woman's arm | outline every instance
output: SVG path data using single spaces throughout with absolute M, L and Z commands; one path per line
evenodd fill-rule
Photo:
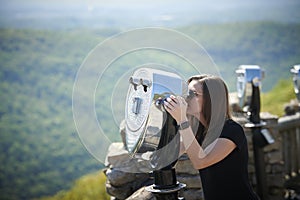
M 202 169 L 212 165 L 222 160 L 233 151 L 236 147 L 235 143 L 228 139 L 224 138 L 219 138 L 217 139 L 207 147 L 203 150 L 203 149 L 199 144 L 194 135 L 191 128 L 189 126 L 189 128 L 182 130 L 180 130 L 180 133 L 185 151 L 189 157 L 195 169 Z

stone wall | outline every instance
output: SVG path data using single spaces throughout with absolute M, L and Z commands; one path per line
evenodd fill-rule
M 282 154 L 282 137 L 277 128 L 277 117 L 271 115 L 267 113 L 261 113 L 261 117 L 262 121 L 266 122 L 266 126 L 262 127 L 270 133 L 274 140 L 274 143 L 268 145 L 263 148 L 264 152 L 266 177 L 267 178 L 266 182 L 268 189 L 268 196 L 270 200 L 282 200 L 284 195 L 284 190 L 283 186 L 284 180 L 284 164 Z M 252 139 L 252 134 L 250 129 L 244 128 L 247 138 L 248 142 L 249 154 L 249 163 L 248 167 L 249 171 L 249 177 L 253 187 L 256 188 L 256 177 L 255 172 L 254 159 Z M 239 122 L 242 124 L 244 123 Z

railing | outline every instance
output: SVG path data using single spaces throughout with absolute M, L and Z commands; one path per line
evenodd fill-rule
M 282 151 L 284 163 L 285 184 L 285 188 L 293 193 L 293 195 L 300 195 L 300 113 L 297 113 L 294 115 L 282 117 L 278 120 L 278 130 L 282 137 Z M 291 197 L 287 197 L 287 199 L 291 199 Z

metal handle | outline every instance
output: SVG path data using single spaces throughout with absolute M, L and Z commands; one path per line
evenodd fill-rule
M 137 86 L 142 85 L 143 85 L 144 88 L 146 87 L 146 88 L 151 86 L 151 81 L 147 79 L 139 78 L 138 78 L 131 76 L 129 80 L 129 82 L 133 85 L 135 90 L 137 90 Z M 146 89 L 144 89 L 145 92 L 148 90 Z

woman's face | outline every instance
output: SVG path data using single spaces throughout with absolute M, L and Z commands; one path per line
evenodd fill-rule
M 193 80 L 189 83 L 188 88 L 190 93 L 191 92 L 192 93 L 190 97 L 190 98 L 187 99 L 188 106 L 187 109 L 187 114 L 194 116 L 199 119 L 201 119 L 200 118 L 202 114 L 203 95 L 203 93 L 202 84 L 197 80 Z

